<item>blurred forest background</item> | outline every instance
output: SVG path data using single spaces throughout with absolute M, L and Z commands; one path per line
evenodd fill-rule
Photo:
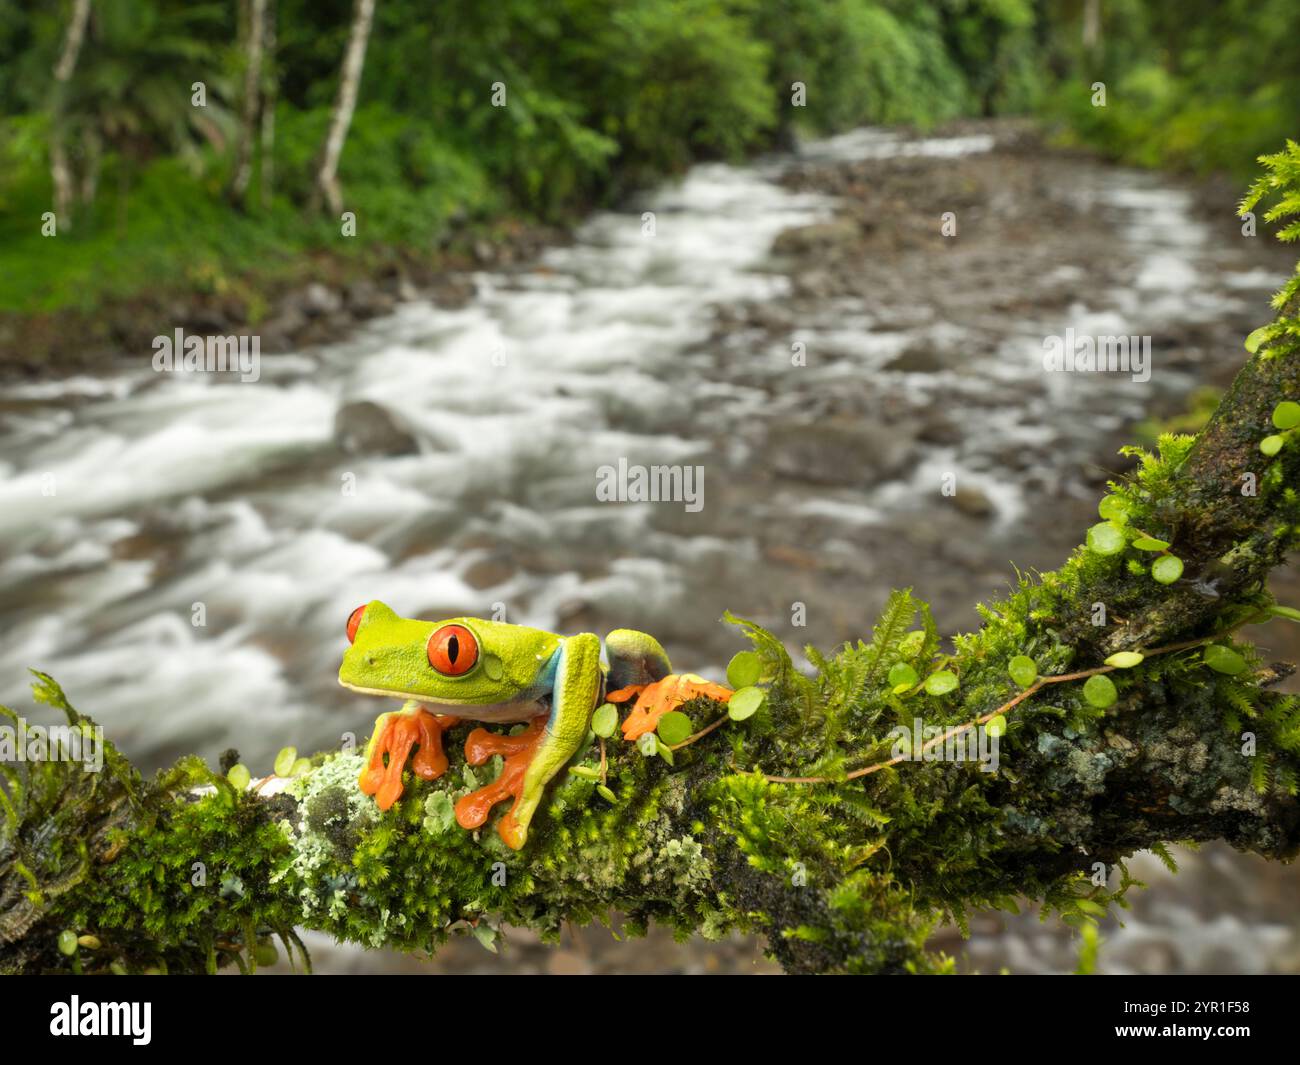
M 157 285 L 246 291 L 250 322 L 258 318 L 256 280 L 299 269 L 304 252 L 365 258 L 396 246 L 428 251 L 447 230 L 511 217 L 563 221 L 702 157 L 731 159 L 787 141 L 793 131 L 822 135 L 866 123 L 929 125 L 963 115 L 1042 115 L 1070 138 L 1135 164 L 1249 173 L 1255 157 L 1295 133 L 1289 108 L 1300 95 L 1300 41 L 1292 0 L 639 0 L 634 4 L 592 0 L 222 0 L 0 0 L 0 310 L 26 313 L 81 307 Z M 41 217 L 58 205 L 59 251 L 42 236 Z M 339 208 L 357 213 L 357 240 L 339 241 Z M 1105 82 L 1110 106 L 1093 106 L 1089 85 Z M 806 107 L 791 107 L 791 84 L 806 85 Z M 494 83 L 503 86 L 508 106 L 493 106 Z

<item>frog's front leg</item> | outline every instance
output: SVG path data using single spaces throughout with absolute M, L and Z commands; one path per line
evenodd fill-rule
M 438 779 L 446 770 L 449 764 L 442 745 L 442 733 L 458 723 L 459 718 L 433 714 L 414 700 L 410 700 L 398 711 L 382 714 L 377 720 L 366 750 L 366 763 L 358 781 L 363 793 L 375 796 L 378 807 L 385 812 L 400 798 L 404 789 L 402 777 L 411 750 L 418 742 L 419 748 L 411 762 L 412 771 L 425 780 Z
M 560 650 L 549 715 L 534 718 L 526 731 L 516 736 L 500 736 L 478 727 L 467 738 L 465 752 L 470 765 L 482 765 L 496 753 L 505 756 L 505 766 L 495 782 L 460 799 L 456 805 L 456 817 L 462 828 L 476 829 L 485 823 L 494 805 L 513 796 L 514 804 L 498 824 L 498 834 L 511 849 L 520 849 L 526 842 L 529 826 L 549 783 L 577 751 L 586 736 L 602 682 L 599 639 L 593 634 L 585 633 L 566 639 Z

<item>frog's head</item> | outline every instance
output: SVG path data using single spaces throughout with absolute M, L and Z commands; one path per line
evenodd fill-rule
M 347 632 L 350 642 L 339 672 L 339 683 L 356 692 L 405 698 L 451 706 L 508 703 L 535 698 L 549 689 L 547 674 L 562 637 L 541 630 L 464 616 L 435 622 L 403 618 L 377 599 L 354 610 L 347 621 Z

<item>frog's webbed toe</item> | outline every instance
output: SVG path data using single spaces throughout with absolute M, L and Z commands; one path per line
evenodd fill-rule
M 418 704 L 409 704 L 401 710 L 383 714 L 377 720 L 366 752 L 366 765 L 358 780 L 363 793 L 374 796 L 380 809 L 386 811 L 400 798 L 404 790 L 403 773 L 409 757 L 412 771 L 424 780 L 435 780 L 448 769 L 448 760 L 443 748 L 442 734 L 459 722 L 458 718 L 434 714 Z M 418 749 L 412 759 L 411 751 L 418 743 Z
M 526 730 L 516 735 L 498 735 L 480 727 L 469 734 L 465 746 L 466 761 L 473 766 L 483 765 L 494 755 L 504 755 L 505 763 L 496 781 L 463 797 L 456 803 L 455 812 L 458 823 L 467 830 L 477 829 L 486 823 L 494 805 L 511 798 L 515 799 L 512 806 L 497 825 L 499 836 L 513 849 L 519 849 L 526 839 L 528 823 L 538 798 L 531 791 L 541 791 L 536 782 L 528 780 L 528 770 L 546 739 L 547 716 L 540 716 L 533 719 Z
M 632 711 L 622 725 L 624 740 L 634 741 L 644 734 L 654 730 L 663 715 L 701 695 L 724 704 L 729 701 L 733 693 L 731 689 L 708 681 L 695 674 L 671 674 L 653 683 L 629 686 L 606 695 L 607 701 L 618 703 L 627 701 L 635 696 Z

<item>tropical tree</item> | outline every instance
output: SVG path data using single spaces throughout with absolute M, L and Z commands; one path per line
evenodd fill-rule
M 66 84 L 61 116 L 66 132 L 79 134 L 84 145 L 81 185 L 82 200 L 93 199 L 104 152 L 116 157 L 121 188 L 126 188 L 131 171 L 158 155 L 174 154 L 196 170 L 202 166 L 201 145 L 209 145 L 221 152 L 229 142 L 230 117 L 222 102 L 225 82 L 220 69 L 221 53 L 215 49 L 228 14 L 222 4 L 175 5 L 139 0 L 116 0 L 93 9 L 81 62 Z
M 235 161 L 229 192 L 231 200 L 236 203 L 242 202 L 251 181 L 253 148 L 260 106 L 260 94 L 267 19 L 267 0 L 244 0 L 241 6 L 243 12 L 245 63 L 243 95 L 240 124 L 236 142 Z
M 75 70 L 84 40 L 91 7 L 91 0 L 74 0 L 66 28 L 58 61 L 54 69 L 55 88 L 52 98 L 53 119 L 50 152 L 51 177 L 54 188 L 54 205 L 56 217 L 65 228 L 70 228 L 73 192 L 73 181 L 65 142 L 66 128 L 63 119 L 63 107 L 68 85 Z
M 323 199 L 332 214 L 338 215 L 342 208 L 342 192 L 337 175 L 340 158 L 355 108 L 375 7 L 375 0 L 356 0 L 348 41 L 340 74 L 339 89 L 317 169 L 315 182 L 317 200 Z

